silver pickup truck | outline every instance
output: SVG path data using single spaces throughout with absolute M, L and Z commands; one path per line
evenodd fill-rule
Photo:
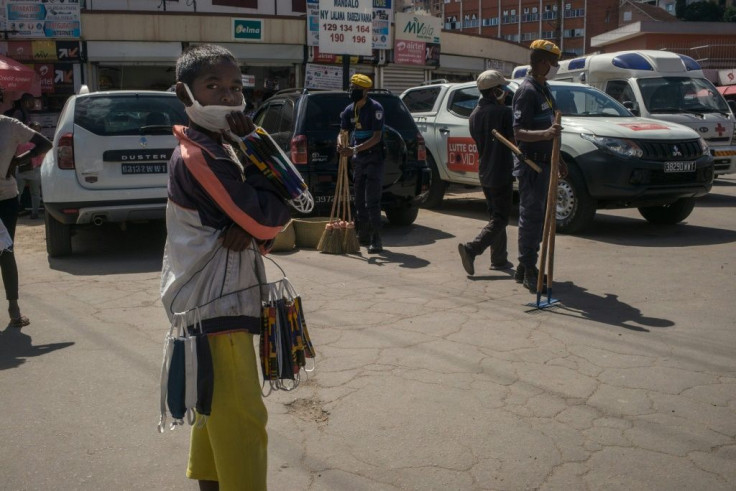
M 556 215 L 558 230 L 563 233 L 581 232 L 592 223 L 597 209 L 636 207 L 644 218 L 653 223 L 674 224 L 686 219 L 694 208 L 696 198 L 707 194 L 711 189 L 714 176 L 713 159 L 705 142 L 694 130 L 675 123 L 636 117 L 607 94 L 586 85 L 552 81 L 549 86 L 562 113 L 563 128 L 561 154 L 569 169 L 569 176 L 559 181 Z M 427 162 L 433 172 L 429 196 L 423 205 L 429 208 L 441 206 L 447 184 L 455 184 L 479 186 L 477 149 L 468 129 L 468 119 L 480 96 L 475 82 L 430 84 L 408 89 L 402 93 L 401 98 L 412 114 L 425 141 L 427 153 Z M 510 89 L 518 87 L 519 81 L 511 81 Z

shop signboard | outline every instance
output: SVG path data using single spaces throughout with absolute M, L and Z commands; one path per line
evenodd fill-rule
M 411 14 L 397 13 L 395 27 L 394 56 L 393 63 L 415 65 L 439 66 L 440 42 L 440 35 L 442 27 L 442 19 L 431 16 L 422 16 Z
M 48 2 L 44 0 L 5 0 L 2 4 L 4 5 L 5 23 L 4 29 L 9 39 L 18 38 L 79 38 L 81 34 L 80 9 L 78 0 L 66 0 L 66 2 Z
M 321 52 L 328 53 L 352 55 L 370 55 L 372 51 L 372 0 L 319 0 L 319 48 Z
M 736 84 L 736 68 L 733 69 L 719 70 L 718 73 L 720 85 L 732 85 Z
M 394 0 L 371 0 L 372 4 L 372 49 L 391 49 L 391 37 L 393 18 L 393 4 Z M 320 32 L 320 0 L 307 0 L 306 4 L 307 24 L 307 45 L 316 47 L 319 46 Z
M 305 87 L 311 89 L 343 90 L 343 68 L 339 65 L 324 65 L 311 63 L 307 63 L 305 73 Z M 353 68 L 350 68 L 350 76 L 354 75 L 357 71 Z
M 263 42 L 263 20 L 259 19 L 239 19 L 235 18 L 232 25 L 233 29 L 233 39 L 238 41 Z

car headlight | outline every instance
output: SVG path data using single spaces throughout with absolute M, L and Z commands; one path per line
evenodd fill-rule
M 591 134 L 582 133 L 580 136 L 585 139 L 591 142 L 601 149 L 615 155 L 630 158 L 638 158 L 642 157 L 643 153 L 642 149 L 634 142 L 630 140 L 610 137 L 602 137 Z
M 699 139 L 699 143 L 702 151 L 702 155 L 710 155 L 710 150 L 707 143 L 704 139 L 705 138 L 700 137 Z

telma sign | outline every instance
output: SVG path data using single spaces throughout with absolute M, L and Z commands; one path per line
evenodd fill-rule
M 236 40 L 261 41 L 263 40 L 263 21 L 259 19 L 233 19 L 233 38 Z

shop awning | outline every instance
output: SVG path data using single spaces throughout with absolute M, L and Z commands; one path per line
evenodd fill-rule
M 234 43 L 217 43 L 231 51 L 236 58 L 242 63 L 256 65 L 271 65 L 300 63 L 304 62 L 304 45 L 276 44 Z
M 181 42 L 146 42 L 124 41 L 87 41 L 87 53 L 89 62 L 110 62 L 131 64 L 140 63 L 162 62 L 174 64 L 181 53 Z
M 12 93 L 17 93 L 21 95 L 27 92 L 37 97 L 41 95 L 41 86 L 40 79 L 33 69 L 10 58 L 0 55 L 0 87 L 7 97 Z

